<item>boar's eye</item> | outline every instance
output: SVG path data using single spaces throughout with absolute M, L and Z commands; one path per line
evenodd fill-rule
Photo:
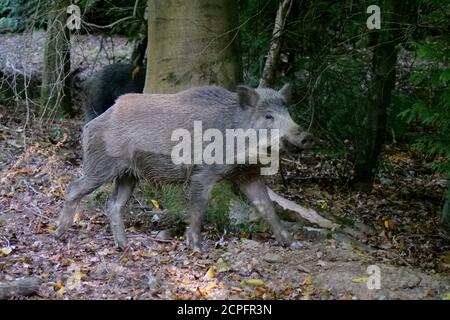
M 268 120 L 274 120 L 274 118 L 272 114 L 269 113 L 265 115 L 265 118 Z

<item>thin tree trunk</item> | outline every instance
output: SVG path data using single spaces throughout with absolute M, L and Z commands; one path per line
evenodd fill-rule
M 145 59 L 148 41 L 148 36 L 143 39 L 137 40 L 135 43 L 132 54 L 131 60 L 134 67 L 140 67 L 144 65 L 144 61 Z
M 285 27 L 286 21 L 291 9 L 292 5 L 292 0 L 282 0 L 277 11 L 270 47 L 260 81 L 259 87 L 270 87 L 274 84 L 276 69 L 279 59 L 281 44 L 282 35 Z
M 448 181 L 448 186 L 446 199 L 442 212 L 441 218 L 441 222 L 445 229 L 449 232 L 450 232 L 450 177 Z
M 355 174 L 354 185 L 356 189 L 364 191 L 371 191 L 379 156 L 385 139 L 387 116 L 387 111 L 391 102 L 391 93 L 395 86 L 396 72 L 397 50 L 396 46 L 399 44 L 398 33 L 391 30 L 394 26 L 392 25 L 394 8 L 393 0 L 384 0 L 382 7 L 382 25 L 381 29 L 376 31 L 372 34 L 374 47 L 372 62 L 373 74 L 372 86 L 369 90 L 369 102 L 367 122 L 367 131 L 360 142 L 355 167 Z
M 48 15 L 47 36 L 44 54 L 44 65 L 42 78 L 41 97 L 41 108 L 40 112 L 42 116 L 47 115 L 51 115 L 56 112 L 70 116 L 74 115 L 71 103 L 70 80 L 70 31 L 66 26 L 67 16 L 66 9 L 70 4 L 70 0 L 54 0 L 48 2 Z
M 217 84 L 229 89 L 234 89 L 235 85 L 242 81 L 241 60 L 238 45 L 238 15 L 237 4 L 235 0 L 204 0 L 188 1 L 166 0 L 148 0 L 149 9 L 148 28 L 149 33 L 147 74 L 144 92 L 149 93 L 173 93 L 193 86 Z

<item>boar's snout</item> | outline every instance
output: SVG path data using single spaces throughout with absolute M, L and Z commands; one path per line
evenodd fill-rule
M 282 144 L 284 150 L 290 153 L 301 152 L 299 151 L 310 149 L 314 144 L 314 138 L 312 134 L 308 132 L 304 131 L 299 127 L 298 127 L 285 137 Z
M 313 146 L 314 142 L 313 135 L 307 132 L 302 132 L 299 134 L 298 147 L 304 150 L 307 149 L 309 149 Z

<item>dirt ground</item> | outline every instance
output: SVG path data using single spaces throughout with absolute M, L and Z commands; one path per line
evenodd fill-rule
M 57 241 L 52 234 L 63 203 L 64 190 L 68 182 L 81 174 L 79 140 L 82 121 L 60 121 L 44 122 L 26 116 L 28 110 L 22 105 L 0 106 L 0 282 L 30 275 L 43 279 L 39 292 L 29 299 L 310 299 L 450 299 L 450 240 L 438 226 L 438 216 L 446 183 L 443 178 L 433 173 L 427 160 L 401 145 L 389 145 L 385 148 L 374 191 L 369 194 L 353 192 L 348 185 L 352 170 L 349 159 L 330 157 L 313 153 L 286 160 L 284 168 L 286 184 L 281 184 L 279 180 L 268 181 L 277 192 L 302 205 L 330 212 L 342 219 L 356 221 L 372 228 L 375 232 L 363 241 L 297 228 L 294 236 L 305 245 L 299 250 L 286 249 L 277 245 L 269 232 L 220 234 L 211 226 L 206 226 L 203 255 L 193 255 L 182 238 L 160 239 L 155 227 L 148 223 L 151 218 L 141 205 L 147 200 L 139 189 L 127 208 L 127 233 L 131 244 L 124 250 L 115 249 L 103 206 L 93 194 L 83 201 L 72 227 L 64 241 Z M 368 272 L 369 266 L 380 272 L 380 289 L 369 289 L 374 279 Z M 4 59 L 6 39 L 0 42 L 0 52 Z M 95 37 L 88 41 L 95 47 L 99 41 Z M 292 227 L 296 224 L 285 222 Z

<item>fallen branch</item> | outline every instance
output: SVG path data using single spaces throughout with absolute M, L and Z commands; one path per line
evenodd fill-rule
M 277 203 L 285 210 L 289 210 L 298 213 L 300 217 L 312 223 L 317 225 L 322 228 L 331 229 L 336 229 L 340 227 L 340 225 L 333 222 L 319 215 L 314 209 L 308 208 L 303 207 L 275 193 L 274 191 L 267 187 L 269 196 L 271 200 Z
M 303 219 L 324 229 L 327 229 L 339 232 L 339 233 L 346 234 L 354 238 L 361 239 L 365 239 L 369 235 L 373 234 L 374 230 L 370 226 L 357 222 L 353 222 L 352 226 L 339 224 L 332 221 L 334 218 L 331 214 L 327 212 L 322 213 L 330 218 L 328 219 L 324 217 L 318 213 L 314 209 L 308 208 L 303 207 L 275 193 L 274 191 L 267 187 L 269 196 L 271 200 L 279 204 L 284 210 L 288 210 L 292 212 L 296 213 Z
M 40 278 L 32 277 L 25 277 L 10 281 L 4 282 L 0 282 L 0 300 L 7 299 L 14 296 L 29 296 L 35 294 L 39 289 L 41 282 Z

